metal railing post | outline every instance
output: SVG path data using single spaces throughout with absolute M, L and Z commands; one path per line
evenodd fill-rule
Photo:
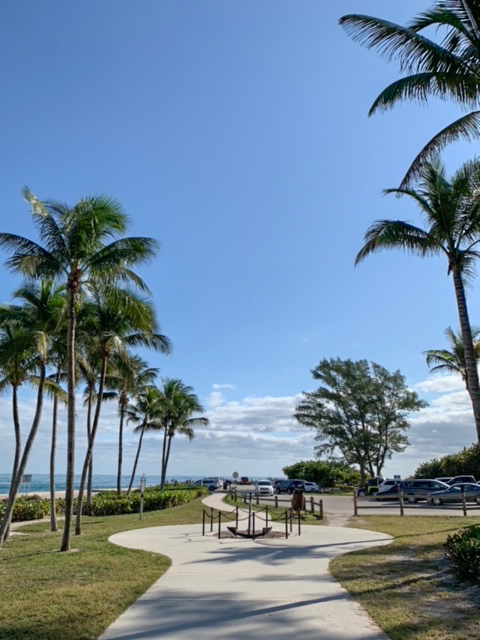
M 265 517 L 266 515 L 265 525 L 266 529 L 268 526 L 268 504 L 265 510 Z
M 253 512 L 253 522 L 252 537 L 253 541 L 255 538 L 255 512 Z
M 222 538 L 221 537 L 221 511 L 219 511 L 218 522 L 218 539 Z
M 202 536 L 206 535 L 205 534 L 205 517 L 206 513 L 204 509 L 203 511 L 202 524 Z
M 301 519 L 300 512 L 298 512 L 298 534 L 300 537 L 301 533 Z
M 278 508 L 278 496 L 276 493 L 275 498 L 275 508 Z
M 286 538 L 287 540 L 289 536 L 288 531 L 288 513 L 286 509 L 285 511 L 285 532 Z
M 466 516 L 467 516 L 467 510 L 466 505 L 465 492 L 463 488 L 461 492 L 462 494 L 462 499 L 463 515 Z
M 213 508 L 211 508 L 210 521 L 210 531 L 213 532 L 213 518 L 214 520 L 213 513 Z
M 323 501 L 321 498 L 319 501 L 320 517 L 320 519 L 323 519 Z
M 239 509 L 237 504 L 236 509 L 236 529 L 238 529 L 238 519 Z

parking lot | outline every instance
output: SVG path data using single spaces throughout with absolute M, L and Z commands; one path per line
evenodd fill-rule
M 316 500 L 322 499 L 325 513 L 345 518 L 354 514 L 353 496 L 339 496 L 324 494 L 305 494 L 306 500 L 312 495 Z M 435 506 L 428 504 L 424 501 L 414 504 L 410 504 L 405 501 L 404 510 L 405 515 L 420 515 L 443 516 L 448 515 L 463 516 L 462 504 L 450 504 L 439 506 Z M 400 508 L 398 500 L 386 501 L 378 501 L 368 498 L 357 498 L 358 508 L 358 515 L 400 515 Z M 281 493 L 278 497 L 278 504 L 282 507 L 288 507 L 291 503 L 291 495 Z M 471 516 L 480 516 L 480 506 L 473 503 L 467 503 L 467 513 Z M 237 490 L 238 495 L 254 493 L 254 485 L 238 485 Z M 260 497 L 258 501 L 262 504 L 272 504 L 272 498 Z

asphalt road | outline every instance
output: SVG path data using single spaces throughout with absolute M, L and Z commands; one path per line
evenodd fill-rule
M 353 496 L 338 496 L 327 494 L 309 494 L 305 494 L 307 502 L 312 495 L 315 500 L 322 499 L 325 514 L 346 518 L 354 515 Z M 453 504 L 436 507 L 423 501 L 415 504 L 404 503 L 404 515 L 456 516 L 463 516 L 462 504 Z M 400 515 L 399 501 L 377 501 L 371 498 L 358 499 L 358 515 Z M 473 503 L 467 503 L 467 510 L 468 516 L 480 516 L 480 506 Z M 277 496 L 279 506 L 288 507 L 291 503 L 291 495 L 281 494 Z M 254 485 L 237 486 L 238 495 L 254 493 Z M 274 505 L 273 498 L 259 497 L 259 503 Z

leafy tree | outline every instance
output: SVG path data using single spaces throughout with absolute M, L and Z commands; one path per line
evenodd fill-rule
M 380 52 L 388 61 L 395 59 L 399 62 L 400 70 L 405 76 L 395 81 L 380 93 L 370 109 L 369 115 L 392 108 L 400 101 L 409 100 L 426 103 L 430 97 L 454 101 L 464 109 L 475 109 L 446 127 L 431 139 L 417 156 L 402 182 L 405 187 L 411 180 L 418 176 L 424 163 L 452 141 L 461 138 L 469 140 L 480 135 L 480 111 L 476 110 L 478 106 L 480 86 L 480 5 L 478 0 L 436 0 L 432 8 L 414 17 L 406 27 L 375 17 L 351 14 L 341 18 L 340 23 L 355 40 Z M 437 42 L 425 36 L 424 31 L 432 27 L 437 28 L 436 34 L 444 34 Z
M 81 478 L 78 495 L 78 502 L 76 522 L 76 535 L 81 534 L 81 519 L 84 488 L 90 463 L 99 422 L 102 403 L 104 398 L 104 389 L 108 363 L 111 356 L 118 351 L 123 351 L 129 346 L 140 346 L 149 347 L 164 353 L 169 353 L 171 348 L 170 342 L 166 336 L 159 334 L 153 305 L 148 300 L 140 298 L 131 291 L 111 287 L 107 288 L 94 288 L 94 301 L 93 305 L 96 329 L 95 333 L 98 338 L 98 354 L 100 362 L 100 374 L 98 384 L 97 401 Z
M 13 253 L 6 263 L 11 272 L 24 274 L 29 279 L 52 278 L 67 287 L 67 385 L 68 400 L 67 419 L 67 470 L 65 500 L 65 520 L 61 551 L 68 551 L 70 546 L 73 511 L 75 435 L 75 365 L 77 312 L 80 296 L 92 282 L 105 281 L 112 283 L 117 281 L 133 283 L 141 289 L 148 290 L 143 281 L 131 268 L 153 258 L 158 246 L 154 239 L 139 237 L 117 238 L 126 232 L 128 220 L 119 203 L 106 196 L 86 197 L 72 207 L 56 201 L 41 202 L 26 187 L 22 193 L 31 206 L 33 219 L 37 226 L 42 244 L 16 234 L 0 233 L 0 245 Z
M 316 483 L 322 487 L 329 488 L 342 484 L 355 485 L 359 484 L 361 478 L 359 471 L 339 460 L 310 460 L 306 461 L 301 461 L 284 467 L 283 471 L 288 478 L 293 479 L 297 478 Z
M 441 371 L 446 371 L 450 373 L 456 373 L 460 374 L 468 392 L 469 388 L 467 374 L 467 370 L 465 356 L 465 352 L 461 335 L 456 333 L 449 327 L 445 330 L 445 334 L 451 345 L 451 350 L 443 349 L 429 350 L 425 352 L 426 358 L 427 366 L 431 367 L 432 363 L 436 365 L 430 369 L 430 372 Z M 480 334 L 480 329 L 476 328 L 471 328 L 474 351 L 477 364 L 480 360 L 480 341 L 477 339 Z
M 117 478 L 117 495 L 121 494 L 122 463 L 123 461 L 123 436 L 125 413 L 131 399 L 138 393 L 146 387 L 153 385 L 159 369 L 150 367 L 139 355 L 133 355 L 127 351 L 120 351 L 114 354 L 112 361 L 113 369 L 107 385 L 110 389 L 111 397 L 118 400 L 119 425 L 118 463 Z
M 463 164 L 450 180 L 446 178 L 444 166 L 437 160 L 422 167 L 417 189 L 389 189 L 385 192 L 409 197 L 416 203 L 428 223 L 425 229 L 397 220 L 377 220 L 368 230 L 365 236 L 365 244 L 356 257 L 356 265 L 371 254 L 385 249 L 400 249 L 422 257 L 440 255 L 446 258 L 448 271 L 453 280 L 464 350 L 469 392 L 472 404 L 478 439 L 480 442 L 480 385 L 465 292 L 465 283 L 473 273 L 475 260 L 480 256 L 478 245 L 480 241 L 480 161 L 476 160 Z
M 162 409 L 160 399 L 160 390 L 154 386 L 144 388 L 139 392 L 135 398 L 135 402 L 128 405 L 126 409 L 127 421 L 139 425 L 134 429 L 135 433 L 140 433 L 140 436 L 130 482 L 127 493 L 129 495 L 132 488 L 141 451 L 144 433 L 147 429 L 152 427 L 161 428 L 160 420 Z
M 419 399 L 415 392 L 409 391 L 400 372 L 390 373 L 380 365 L 363 360 L 357 361 L 337 359 L 323 359 L 312 372 L 313 378 L 322 383 L 314 392 L 304 392 L 304 399 L 297 405 L 294 417 L 302 424 L 316 430 L 316 440 L 321 443 L 316 447 L 317 455 L 340 453 L 347 465 L 357 464 L 360 469 L 362 484 L 366 481 L 367 472 L 373 477 L 381 474 L 385 462 L 395 452 L 402 452 L 409 443 L 404 433 L 409 427 L 407 415 L 426 406 L 425 402 Z
M 36 437 L 42 414 L 45 388 L 50 389 L 57 393 L 62 391 L 51 381 L 47 380 L 46 371 L 49 362 L 52 339 L 59 322 L 60 315 L 64 308 L 64 296 L 59 290 L 54 288 L 52 281 L 44 281 L 38 286 L 26 286 L 16 292 L 15 297 L 23 299 L 24 305 L 16 305 L 4 306 L 1 310 L 0 316 L 7 325 L 18 327 L 19 331 L 8 346 L 12 351 L 12 356 L 15 351 L 23 357 L 24 352 L 30 350 L 34 358 L 33 362 L 37 376 L 35 383 L 37 387 L 37 401 L 33 420 L 22 454 L 15 460 L 16 472 L 12 479 L 8 500 L 0 526 L 0 547 L 8 535 L 12 515 L 22 478 Z
M 164 435 L 162 454 L 161 488 L 164 487 L 173 438 L 177 434 L 185 435 L 191 441 L 194 437 L 194 426 L 208 426 L 208 418 L 196 415 L 205 411 L 192 387 L 184 384 L 181 380 L 168 378 L 163 381 L 163 387 L 161 391 L 161 416 L 160 420 Z M 158 428 L 154 423 L 146 430 L 154 430 Z

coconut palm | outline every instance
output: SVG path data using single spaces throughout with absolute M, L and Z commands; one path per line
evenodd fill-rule
M 131 399 L 144 388 L 153 384 L 158 373 L 158 369 L 149 367 L 145 361 L 138 355 L 133 355 L 127 351 L 119 351 L 114 356 L 112 360 L 113 371 L 107 384 L 110 390 L 110 396 L 118 400 L 119 428 L 118 461 L 117 478 L 117 494 L 120 495 L 122 486 L 121 485 L 123 456 L 123 437 L 125 413 Z
M 365 236 L 365 244 L 356 257 L 356 265 L 372 253 L 385 249 L 399 248 L 422 257 L 433 255 L 442 255 L 447 259 L 448 273 L 453 279 L 465 357 L 465 363 L 478 440 L 480 441 L 480 391 L 476 359 L 465 294 L 465 283 L 473 273 L 475 260 L 480 256 L 478 245 L 480 241 L 480 160 L 465 163 L 448 181 L 443 164 L 437 159 L 422 166 L 417 189 L 389 189 L 385 192 L 409 197 L 417 204 L 427 223 L 426 229 L 398 220 L 378 220 L 368 230 Z
M 467 391 L 469 391 L 467 372 L 465 357 L 465 352 L 461 335 L 454 332 L 450 326 L 445 331 L 446 338 L 450 343 L 450 350 L 446 349 L 438 349 L 425 351 L 427 366 L 431 367 L 432 363 L 436 365 L 430 369 L 430 372 L 441 371 L 446 371 L 450 373 L 456 373 L 460 374 L 465 384 Z M 480 334 L 480 328 L 471 328 L 472 339 L 477 366 L 480 359 L 480 341 L 477 339 Z
M 50 281 L 41 283 L 39 287 L 32 285 L 25 286 L 17 291 L 14 295 L 25 303 L 21 306 L 13 305 L 1 308 L 1 319 L 21 328 L 21 333 L 16 336 L 22 341 L 18 348 L 21 354 L 26 347 L 32 349 L 35 359 L 35 368 L 38 372 L 38 377 L 35 381 L 37 386 L 37 399 L 35 413 L 27 440 L 23 452 L 19 458 L 15 477 L 13 477 L 5 512 L 0 525 L 0 547 L 7 536 L 15 502 L 41 419 L 45 389 L 48 388 L 58 393 L 62 392 L 53 382 L 46 379 L 46 369 L 49 361 L 52 338 L 56 331 L 64 308 L 65 300 L 63 293 L 53 287 L 53 283 Z
M 382 19 L 364 15 L 345 15 L 339 22 L 354 39 L 370 48 L 376 49 L 388 60 L 397 59 L 402 73 L 407 74 L 383 90 L 373 103 L 369 115 L 392 107 L 402 100 L 414 100 L 425 103 L 429 97 L 438 97 L 454 102 L 471 111 L 442 130 L 429 141 L 418 155 L 405 176 L 401 186 L 405 186 L 418 176 L 422 165 L 436 154 L 450 142 L 460 138 L 471 139 L 480 135 L 480 112 L 478 108 L 480 101 L 480 3 L 476 0 L 436 0 L 431 8 L 414 17 L 406 27 Z M 431 27 L 437 28 L 443 36 L 438 42 L 425 36 L 423 32 Z
M 72 207 L 56 201 L 39 201 L 26 187 L 22 193 L 31 206 L 33 219 L 37 226 L 42 244 L 12 233 L 0 233 L 0 245 L 13 253 L 6 264 L 13 273 L 21 273 L 31 279 L 45 277 L 53 278 L 67 287 L 67 385 L 68 399 L 67 422 L 67 466 L 64 531 L 60 551 L 70 550 L 71 529 L 73 514 L 75 431 L 75 357 L 77 309 L 80 295 L 92 281 L 102 280 L 131 282 L 146 291 L 145 283 L 131 268 L 153 258 L 158 245 L 152 238 L 116 238 L 126 232 L 128 220 L 119 203 L 111 198 L 104 196 L 86 197 Z
M 162 409 L 161 404 L 161 395 L 159 389 L 154 386 L 144 388 L 135 398 L 135 402 L 128 405 L 126 409 L 127 421 L 138 425 L 134 430 L 135 434 L 139 432 L 140 436 L 127 494 L 128 496 L 131 491 L 135 477 L 142 446 L 143 438 L 145 431 L 154 427 L 158 429 L 161 428 L 160 418 Z
M 199 401 L 191 386 L 185 385 L 181 380 L 168 378 L 163 380 L 163 386 L 161 390 L 161 404 L 162 410 L 160 423 L 164 433 L 162 455 L 161 488 L 164 488 L 173 439 L 176 434 L 184 435 L 191 441 L 194 437 L 194 426 L 208 426 L 208 419 L 194 414 L 203 414 L 205 410 Z M 154 424 L 146 429 L 153 430 L 158 429 L 158 425 Z
M 78 495 L 78 501 L 75 533 L 79 535 L 81 531 L 81 520 L 84 488 L 99 422 L 102 403 L 104 398 L 107 369 L 110 357 L 116 352 L 124 350 L 128 347 L 144 346 L 166 354 L 171 352 L 171 345 L 167 337 L 157 332 L 158 328 L 154 309 L 150 301 L 141 298 L 132 291 L 109 287 L 95 287 L 93 291 L 93 304 L 96 321 L 96 335 L 98 339 L 98 354 L 100 361 L 100 371 L 95 411 L 81 478 Z

